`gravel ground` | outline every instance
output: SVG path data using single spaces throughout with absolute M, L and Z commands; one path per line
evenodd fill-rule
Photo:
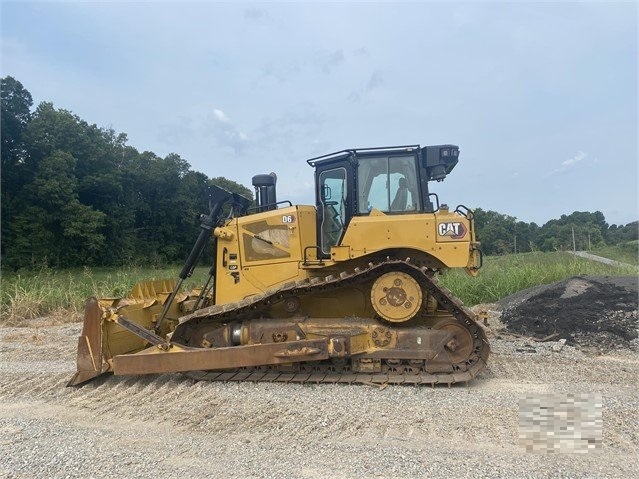
M 272 383 L 219 383 L 195 382 L 178 374 L 137 377 L 105 376 L 76 389 L 63 387 L 75 369 L 75 350 L 80 324 L 48 325 L 46 319 L 18 328 L 0 328 L 0 478 L 61 477 L 187 477 L 268 478 L 563 477 L 636 477 L 639 469 L 639 352 L 624 349 L 593 356 L 567 345 L 556 351 L 561 343 L 536 341 L 508 336 L 499 321 L 499 313 L 492 311 L 488 333 L 493 351 L 486 371 L 467 385 L 452 387 L 389 386 L 382 388 L 359 385 L 307 385 Z M 603 440 L 600 450 L 583 454 L 540 454 L 524 452 L 519 444 L 518 405 L 521 398 L 538 394 L 601 394 L 603 398 Z M 478 309 L 489 310 L 498 306 L 484 305 Z

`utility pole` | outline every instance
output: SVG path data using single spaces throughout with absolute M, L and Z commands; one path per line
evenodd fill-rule
M 574 229 L 574 225 L 572 228 L 572 236 L 573 248 L 573 252 L 577 251 L 576 250 L 575 239 Z
M 517 254 L 517 238 L 515 234 L 514 239 L 514 254 Z

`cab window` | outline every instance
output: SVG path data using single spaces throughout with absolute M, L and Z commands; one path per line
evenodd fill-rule
M 365 214 L 369 212 L 374 208 L 387 213 L 413 211 L 418 210 L 418 186 L 417 182 L 415 156 L 404 156 L 360 158 L 358 169 L 359 196 L 358 201 L 358 213 Z

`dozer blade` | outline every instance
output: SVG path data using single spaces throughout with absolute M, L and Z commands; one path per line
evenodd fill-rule
M 163 338 L 153 333 L 153 321 L 162 310 L 163 305 L 175 285 L 173 281 L 156 280 L 137 283 L 127 298 L 113 298 L 100 300 L 91 297 L 86 303 L 83 329 L 78 341 L 77 360 L 77 371 L 66 386 L 76 386 L 112 370 L 113 358 L 118 355 L 138 352 L 151 344 L 157 345 L 166 342 Z M 171 311 L 172 315 L 177 315 L 177 305 Z
M 96 298 L 91 298 L 86 302 L 85 309 L 85 315 L 82 333 L 78 340 L 77 367 L 77 371 L 66 386 L 75 386 L 87 381 L 99 375 L 108 370 L 108 364 L 103 362 L 102 341 L 102 311 L 99 302 Z

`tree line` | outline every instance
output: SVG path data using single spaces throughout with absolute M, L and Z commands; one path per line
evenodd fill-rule
M 1 267 L 14 269 L 33 266 L 72 267 L 85 265 L 160 264 L 185 260 L 199 231 L 199 215 L 208 212 L 207 186 L 214 184 L 252 199 L 252 190 L 222 177 L 212 178 L 191 169 L 187 161 L 174 152 L 163 158 L 149 151 L 140 152 L 128 144 L 126 134 L 92 125 L 67 110 L 54 108 L 52 103 L 42 102 L 32 111 L 32 96 L 18 80 L 8 76 L 1 79 Z
M 481 242 L 484 253 L 490 255 L 537 251 L 577 250 L 588 250 L 604 245 L 613 245 L 637 240 L 639 235 L 639 223 L 635 221 L 625 225 L 609 225 L 600 211 L 592 212 L 582 212 L 576 211 L 568 215 L 563 215 L 557 219 L 553 219 L 540 226 L 534 223 L 519 222 L 515 217 L 477 208 L 474 212 L 478 238 Z
M 214 184 L 252 199 L 252 190 L 223 177 L 211 178 L 200 172 L 192 170 L 188 162 L 175 153 L 161 157 L 150 151 L 141 152 L 127 144 L 127 134 L 89 124 L 70 111 L 55 108 L 51 102 L 42 102 L 34 109 L 31 95 L 18 80 L 8 76 L 1 79 L 1 232 L 0 251 L 2 268 L 15 269 L 34 266 L 73 267 L 88 265 L 159 264 L 180 262 L 186 258 L 199 231 L 199 214 L 208 212 L 207 187 Z M 477 208 L 475 212 L 478 237 L 486 254 L 500 254 L 538 250 L 572 249 L 573 231 L 577 249 L 604 244 L 613 244 L 637 239 L 637 221 L 624 226 L 608 225 L 602 213 L 576 212 L 539 226 L 519 221 L 510 216 Z

